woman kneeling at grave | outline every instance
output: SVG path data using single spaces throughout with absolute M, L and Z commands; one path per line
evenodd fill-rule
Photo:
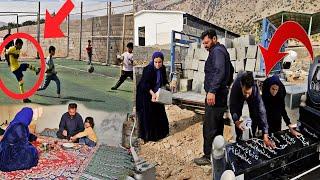
M 29 169 L 35 166 L 37 166 L 39 157 L 38 156 L 38 151 L 33 145 L 28 142 L 36 140 L 36 136 L 30 134 L 28 127 L 32 120 L 33 114 L 33 110 L 30 108 L 23 108 L 15 117 L 6 129 L 2 139 L 0 143 L 0 170 L 4 172 L 8 172 L 18 170 L 22 170 Z
M 296 136 L 301 134 L 296 131 L 293 128 L 285 108 L 285 100 L 286 92 L 285 88 L 283 84 L 280 80 L 278 76 L 274 75 L 274 76 L 268 78 L 263 82 L 262 93 L 262 98 L 266 109 L 268 125 L 269 125 L 269 133 L 273 133 L 276 132 L 281 131 L 281 127 L 282 119 L 283 118 L 286 124 L 289 128 L 291 133 Z
M 146 141 L 157 141 L 164 138 L 168 135 L 169 131 L 169 124 L 164 105 L 156 102 L 158 98 L 156 94 L 160 88 L 169 84 L 167 79 L 165 66 L 163 64 L 164 59 L 164 55 L 160 52 L 155 52 L 152 57 L 151 61 L 143 70 L 142 77 L 137 87 L 136 105 L 138 117 L 140 121 L 140 138 Z

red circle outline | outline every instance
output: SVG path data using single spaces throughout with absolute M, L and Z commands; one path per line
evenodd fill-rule
M 34 46 L 36 47 L 40 57 L 40 65 L 41 69 L 40 72 L 39 77 L 32 89 L 31 89 L 27 92 L 22 94 L 18 94 L 11 91 L 6 87 L 0 77 L 0 87 L 5 94 L 10 97 L 17 100 L 25 99 L 33 95 L 41 85 L 44 78 L 45 72 L 45 63 L 44 54 L 42 49 L 40 45 L 35 38 L 34 39 L 31 35 L 24 33 L 16 33 L 9 36 L 9 37 L 4 40 L 0 47 L 0 52 L 3 52 L 4 47 L 11 41 L 15 39 L 20 38 L 26 39 L 33 43 Z

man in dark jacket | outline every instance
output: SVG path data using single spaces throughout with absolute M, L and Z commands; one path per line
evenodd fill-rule
M 268 125 L 265 107 L 261 97 L 259 88 L 254 82 L 254 80 L 252 72 L 245 72 L 239 74 L 232 87 L 230 95 L 230 111 L 231 115 L 236 127 L 237 139 L 239 141 L 242 137 L 242 133 L 244 129 L 241 125 L 240 117 L 242 116 L 242 111 L 245 100 L 248 104 L 250 117 L 252 120 L 252 132 L 254 137 L 258 126 L 262 129 L 263 135 L 263 139 L 266 146 L 273 148 L 276 146 L 269 140 L 268 131 Z
M 73 103 L 70 103 L 68 107 L 68 112 L 62 115 L 61 120 L 59 125 L 59 129 L 57 133 L 57 137 L 61 139 L 68 139 L 69 141 L 70 137 L 71 137 L 84 130 L 84 125 L 83 120 L 80 114 L 76 112 L 77 110 L 77 104 Z
M 210 157 L 212 149 L 212 145 L 214 138 L 218 135 L 222 135 L 224 127 L 224 121 L 223 117 L 224 113 L 227 109 L 228 83 L 230 76 L 234 76 L 230 72 L 230 66 L 231 66 L 229 54 L 224 46 L 217 41 L 217 36 L 215 30 L 210 29 L 202 33 L 201 38 L 203 42 L 204 47 L 209 51 L 209 55 L 206 61 L 205 66 L 205 75 L 204 88 L 206 92 L 205 109 L 205 119 L 203 125 L 203 130 L 204 144 L 203 148 L 204 152 L 204 156 L 193 160 L 198 165 L 210 165 Z

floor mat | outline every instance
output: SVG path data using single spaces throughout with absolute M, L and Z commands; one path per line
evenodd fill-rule
M 80 179 L 84 180 L 91 179 L 101 179 L 105 180 L 124 179 L 128 176 L 129 176 L 133 175 L 134 169 L 134 165 L 132 161 L 132 156 L 125 150 L 120 148 L 110 147 L 105 145 L 101 145 L 97 150 L 93 157 L 81 176 Z

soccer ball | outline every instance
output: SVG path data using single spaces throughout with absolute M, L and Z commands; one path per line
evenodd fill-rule
M 93 73 L 94 71 L 94 67 L 91 65 L 90 65 L 87 70 L 89 73 Z

